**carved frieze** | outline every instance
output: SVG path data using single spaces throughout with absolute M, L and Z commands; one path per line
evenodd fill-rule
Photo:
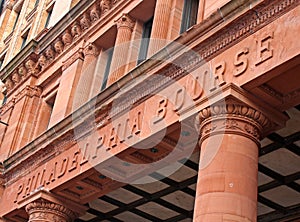
M 75 22 L 71 27 L 71 33 L 74 40 L 76 39 L 81 35 L 82 31 L 79 23 L 77 22 Z
M 90 10 L 90 14 L 91 22 L 94 23 L 98 20 L 100 19 L 100 12 L 97 6 L 95 4 Z
M 61 39 L 59 37 L 54 43 L 54 47 L 55 51 L 57 54 L 61 54 L 62 53 L 64 49 L 64 45 Z
M 100 3 L 100 7 L 101 11 L 103 14 L 109 11 L 111 7 L 111 1 L 109 0 L 101 0 Z
M 66 30 L 65 31 L 62 36 L 62 40 L 64 44 L 64 49 L 72 43 L 72 35 L 71 35 L 69 30 L 68 29 Z
M 80 24 L 81 28 L 83 31 L 88 29 L 91 25 L 91 23 L 89 17 L 87 13 L 84 13 L 82 17 L 80 19 Z

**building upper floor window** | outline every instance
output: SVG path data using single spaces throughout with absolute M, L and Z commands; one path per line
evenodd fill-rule
M 2 14 L 5 2 L 5 0 L 0 0 L 0 16 Z
M 37 7 L 40 1 L 41 0 L 36 0 L 35 3 L 34 7 Z
M 20 11 L 17 11 L 16 13 L 16 17 L 14 23 L 12 31 L 14 31 L 18 22 L 20 14 Z
M 22 50 L 25 46 L 28 39 L 29 31 L 28 29 L 22 36 L 22 41 L 21 48 Z
M 153 18 L 152 18 L 144 24 L 141 43 L 138 59 L 137 65 L 138 64 L 145 60 L 147 57 L 149 42 L 151 34 L 152 26 L 153 22 Z
M 107 84 L 108 77 L 110 72 L 110 68 L 113 54 L 113 48 L 112 48 L 108 50 L 107 51 L 107 60 L 105 69 L 104 74 L 103 80 L 101 88 L 101 91 L 105 89 Z
M 47 10 L 47 16 L 45 24 L 45 28 L 47 28 L 49 25 L 53 10 L 53 8 L 54 4 L 48 9 Z
M 180 33 L 183 33 L 197 22 L 197 16 L 198 12 L 199 0 L 184 0 L 184 6 L 182 15 L 182 19 Z

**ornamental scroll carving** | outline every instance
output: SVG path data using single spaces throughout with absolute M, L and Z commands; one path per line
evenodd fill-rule
M 51 221 L 54 222 L 70 222 L 74 220 L 78 215 L 74 212 L 63 206 L 59 204 L 49 202 L 45 200 L 41 199 L 28 204 L 25 208 L 26 211 L 29 215 L 29 222 Z
M 200 129 L 201 141 L 212 135 L 217 134 L 228 133 L 242 135 L 247 137 L 251 139 L 258 144 L 264 132 L 268 130 L 273 127 L 272 123 L 264 114 L 259 111 L 252 108 L 244 104 L 235 103 L 231 102 L 227 102 L 224 104 L 216 104 L 204 109 L 199 112 L 197 120 L 197 124 Z

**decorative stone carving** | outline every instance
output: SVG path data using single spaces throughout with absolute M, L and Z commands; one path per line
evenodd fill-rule
M 216 104 L 202 110 L 200 112 L 198 116 L 198 121 L 200 128 L 201 140 L 203 140 L 209 136 L 213 134 L 229 133 L 243 135 L 253 140 L 258 144 L 260 139 L 264 132 L 271 128 L 272 124 L 266 116 L 260 112 L 246 105 L 233 102 L 229 101 L 224 104 Z
M 7 91 L 10 91 L 14 86 L 14 84 L 10 78 L 7 78 L 5 82 L 5 84 Z
M 15 71 L 12 75 L 12 80 L 15 84 L 19 83 L 21 79 L 18 73 L 16 72 Z
M 28 204 L 25 208 L 26 211 L 29 215 L 29 222 L 51 221 L 56 222 L 70 222 L 74 220 L 78 215 L 72 211 L 65 207 L 59 204 L 49 202 L 45 200 L 41 199 Z
M 29 59 L 25 64 L 25 65 L 27 69 L 29 74 L 36 74 L 38 71 L 37 67 L 36 69 L 36 64 L 33 60 Z
M 134 21 L 129 15 L 125 14 L 123 14 L 116 22 L 118 30 L 120 28 L 128 28 L 132 30 L 134 26 L 135 22 Z
M 55 59 L 55 53 L 53 49 L 52 50 L 52 46 L 50 46 L 46 49 L 45 54 L 49 64 L 50 63 Z
M 72 25 L 71 29 L 71 33 L 73 37 L 73 39 L 75 39 L 79 37 L 81 35 L 82 31 L 80 26 L 78 22 L 76 22 Z
M 72 35 L 71 35 L 69 30 L 66 30 L 62 36 L 62 40 L 64 44 L 64 46 L 65 48 L 71 44 L 72 42 Z
M 64 45 L 62 41 L 60 40 L 62 39 L 57 39 L 54 44 L 54 48 L 55 52 L 59 54 L 63 52 L 64 48 Z
M 111 4 L 110 0 L 101 0 L 100 5 L 101 12 L 104 14 L 105 13 L 110 10 L 111 6 Z
M 43 54 L 41 54 L 38 60 L 37 65 L 39 67 L 36 67 L 41 69 L 41 71 L 45 69 L 46 65 L 47 65 L 46 58 Z
M 93 23 L 97 21 L 98 19 L 99 21 L 100 16 L 100 12 L 96 5 L 95 5 L 91 8 L 90 12 L 90 16 L 92 24 Z
M 84 13 L 80 20 L 80 25 L 82 30 L 87 30 L 91 25 L 90 21 L 88 17 L 88 14 L 86 13 Z
M 18 74 L 22 77 L 20 78 L 25 78 L 27 74 L 27 70 L 23 64 L 18 68 Z
M 92 43 L 88 43 L 90 44 L 84 49 L 84 54 L 85 56 L 89 55 L 93 55 L 95 56 L 99 55 L 99 51 L 96 45 Z

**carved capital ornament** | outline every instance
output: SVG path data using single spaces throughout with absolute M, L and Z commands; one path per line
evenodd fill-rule
M 28 204 L 25 208 L 26 211 L 29 215 L 29 222 L 70 222 L 74 220 L 78 215 L 66 207 L 59 204 L 49 202 L 43 199 L 40 199 Z
M 232 102 L 227 103 L 223 104 L 216 104 L 204 109 L 199 112 L 198 119 L 199 128 L 200 128 L 201 142 L 210 136 L 218 134 L 232 134 L 241 135 L 249 138 L 259 145 L 259 142 L 264 132 L 272 127 L 272 122 L 261 112 L 250 107 L 246 105 Z

